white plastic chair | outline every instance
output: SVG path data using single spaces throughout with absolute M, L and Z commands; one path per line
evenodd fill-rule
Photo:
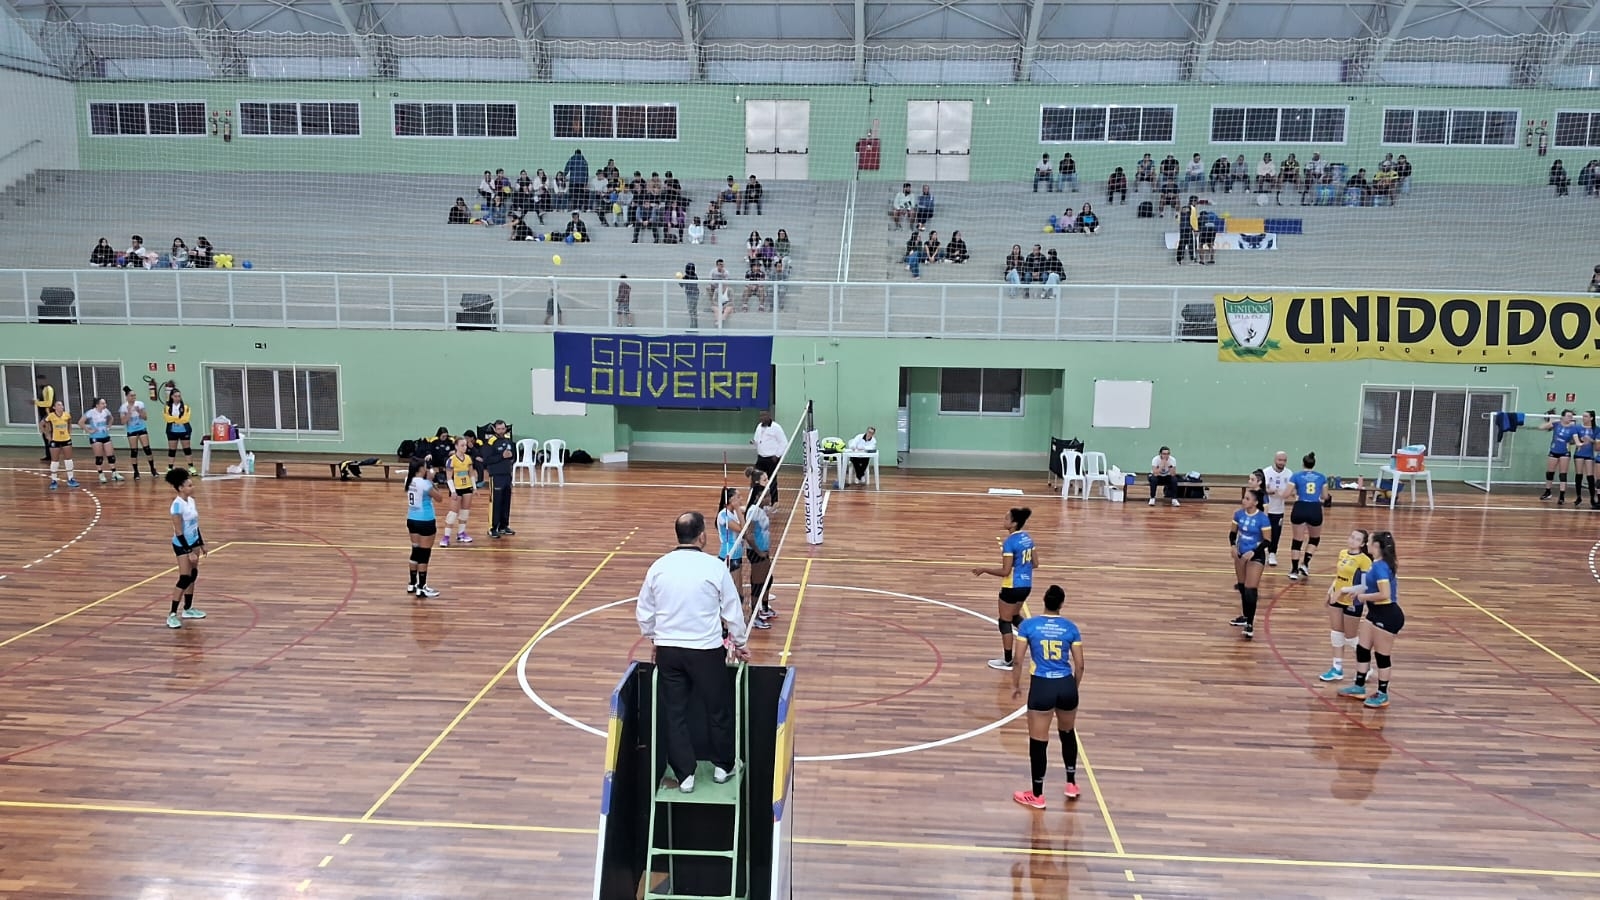
M 1107 468 L 1107 460 L 1104 452 L 1090 451 L 1084 454 L 1085 465 L 1083 493 L 1086 500 L 1089 495 L 1091 487 L 1097 483 L 1101 485 L 1102 495 L 1109 500 L 1110 494 L 1110 480 Z
M 1062 486 L 1062 497 L 1066 500 L 1071 494 L 1071 484 L 1075 481 L 1082 485 L 1085 497 L 1087 496 L 1087 482 L 1082 467 L 1083 455 L 1079 451 L 1069 449 L 1061 451 Z
M 545 440 L 543 450 L 545 458 L 540 467 L 539 473 L 541 482 L 549 481 L 549 470 L 555 470 L 560 484 L 564 486 L 564 471 L 566 447 L 564 440 L 558 439 Z
M 539 443 L 537 439 L 519 439 L 517 443 L 517 457 L 512 469 L 512 483 L 514 487 L 518 482 L 518 472 L 526 470 L 527 474 L 527 484 L 532 485 L 537 484 L 537 472 L 536 465 Z
M 1391 510 L 1395 508 L 1396 502 L 1405 481 L 1410 481 L 1410 502 L 1415 506 L 1417 493 L 1417 483 L 1419 479 L 1425 481 L 1429 508 L 1434 509 L 1434 495 L 1430 471 L 1426 467 L 1426 445 L 1414 445 L 1396 451 L 1397 455 L 1403 452 L 1416 454 L 1423 457 L 1423 468 L 1419 471 L 1399 471 L 1398 461 L 1392 459 L 1390 465 L 1380 467 L 1380 481 L 1389 480 L 1390 484 L 1389 498 Z

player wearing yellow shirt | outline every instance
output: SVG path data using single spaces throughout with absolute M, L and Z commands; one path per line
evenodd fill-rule
M 58 490 L 58 472 L 64 466 L 67 477 L 67 487 L 74 488 L 81 486 L 75 479 L 71 440 L 72 419 L 65 409 L 65 402 L 56 399 L 40 423 L 40 430 L 47 446 L 50 459 L 50 490 Z
M 40 462 L 51 462 L 50 443 L 48 433 L 44 433 L 42 424 L 54 405 L 56 398 L 55 389 L 48 383 L 48 376 L 42 373 L 36 374 L 36 397 L 34 403 L 36 407 L 40 423 L 45 453 Z
M 186 467 L 191 475 L 199 475 L 192 463 L 192 451 L 191 442 L 192 432 L 190 407 L 184 402 L 181 392 L 174 386 L 169 391 L 164 413 L 167 441 L 167 453 L 169 461 L 169 471 L 174 467 L 177 450 L 181 448 L 186 459 Z
M 441 546 L 449 547 L 452 529 L 456 531 L 457 543 L 472 543 L 472 538 L 468 535 L 467 526 L 475 484 L 474 460 L 469 450 L 470 440 L 462 436 L 455 441 L 455 449 L 447 459 L 448 484 L 452 502 L 452 507 L 446 518 L 446 527 L 440 542 Z
M 1329 638 L 1333 653 L 1332 667 L 1318 677 L 1321 681 L 1330 682 L 1343 680 L 1343 658 L 1346 648 L 1356 648 L 1361 617 L 1361 604 L 1345 591 L 1360 580 L 1372 567 L 1372 559 L 1366 552 L 1368 532 L 1358 529 L 1350 532 L 1347 548 L 1340 551 L 1335 577 L 1328 591 L 1327 604 L 1330 633 Z

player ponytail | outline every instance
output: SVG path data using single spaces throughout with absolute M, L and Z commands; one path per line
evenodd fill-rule
M 1010 520 L 1015 526 L 1016 530 L 1020 530 L 1024 528 L 1028 519 L 1031 517 L 1031 508 L 1022 507 L 1020 508 L 1013 508 L 1009 510 L 1009 516 Z
M 1380 558 L 1387 563 L 1393 572 L 1398 572 L 1397 554 L 1393 533 L 1386 531 L 1378 531 L 1371 534 L 1371 540 L 1377 542 L 1380 547 Z
M 186 468 L 175 467 L 168 470 L 165 475 L 165 479 L 175 490 L 179 490 L 191 477 Z
M 1064 604 L 1065 596 L 1064 590 L 1058 585 L 1052 584 L 1046 591 L 1044 597 L 1045 610 L 1052 613 L 1059 612 Z
M 1302 460 L 1304 468 L 1308 469 L 1314 469 L 1316 466 L 1316 456 L 1314 451 L 1306 453 Z
M 404 489 L 409 492 L 410 486 L 413 480 L 418 477 L 420 472 L 429 464 L 429 457 L 423 455 L 421 456 L 414 456 L 409 462 L 407 475 L 403 485 Z

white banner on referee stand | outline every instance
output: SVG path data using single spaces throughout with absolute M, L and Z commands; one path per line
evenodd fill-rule
M 823 544 L 823 504 L 821 456 L 818 433 L 813 427 L 804 432 L 804 475 L 802 492 L 805 508 L 807 543 L 814 545 Z

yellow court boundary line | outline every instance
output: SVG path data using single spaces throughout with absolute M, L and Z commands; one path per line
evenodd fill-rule
M 1600 685 L 1600 678 L 1560 654 L 1495 613 L 1477 603 L 1455 589 L 1432 577 L 1431 580 L 1461 600 L 1489 617 L 1512 632 L 1530 643 L 1574 671 L 1595 683 Z
M 780 665 L 786 665 L 791 653 L 791 649 L 796 630 L 800 610 L 808 585 L 813 564 L 816 559 L 808 559 L 800 580 L 794 604 L 791 611 L 789 625 L 780 656 Z
M 1093 791 L 1101 814 L 1104 820 L 1117 857 L 1127 856 L 1096 776 L 1086 753 L 1082 739 L 1075 730 L 1074 734 L 1078 749 L 1078 754 L 1090 787 Z
M 536 631 L 468 702 L 422 752 L 380 796 L 360 818 L 363 822 L 371 820 L 373 816 L 399 789 L 446 739 L 496 684 L 500 682 L 521 657 L 564 612 L 567 608 L 618 553 L 613 550 L 603 558 L 566 598 Z
M 0 641 L 0 648 L 4 647 L 72 618 L 146 585 L 177 570 L 177 566 L 170 566 L 157 573 L 60 615 L 48 621 Z M 226 542 L 213 549 L 207 551 L 208 555 L 220 552 L 235 542 Z

